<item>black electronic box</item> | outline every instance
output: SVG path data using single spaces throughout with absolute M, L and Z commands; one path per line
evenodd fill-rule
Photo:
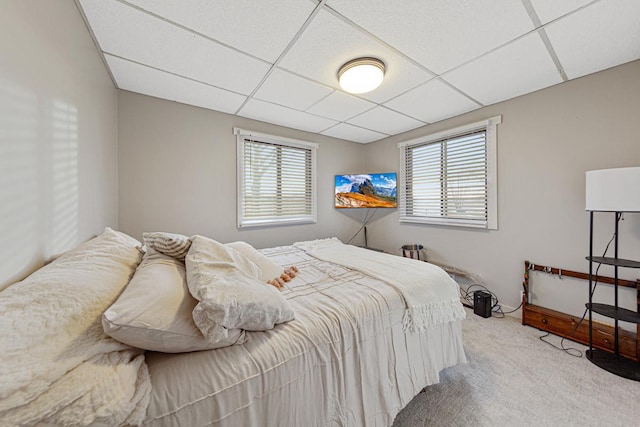
M 484 318 L 491 317 L 491 294 L 485 291 L 474 291 L 474 313 Z

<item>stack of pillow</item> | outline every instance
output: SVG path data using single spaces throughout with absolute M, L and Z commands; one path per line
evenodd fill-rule
M 189 237 L 177 234 L 156 232 L 143 234 L 147 250 L 131 281 L 115 303 L 103 313 L 103 327 L 106 333 L 121 342 L 143 349 L 173 353 L 213 349 L 243 343 L 245 339 L 245 330 L 256 331 L 271 329 L 277 324 L 292 320 L 295 315 L 289 304 L 275 287 L 265 283 L 282 275 L 283 267 L 269 259 L 245 242 L 223 244 L 202 236 Z

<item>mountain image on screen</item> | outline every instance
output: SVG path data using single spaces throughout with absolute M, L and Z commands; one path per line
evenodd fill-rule
M 384 173 L 382 174 L 338 175 L 335 178 L 335 208 L 397 208 L 397 196 L 396 173 Z

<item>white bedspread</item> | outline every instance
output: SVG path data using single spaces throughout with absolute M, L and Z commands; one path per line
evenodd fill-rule
M 364 273 L 382 280 L 392 285 L 401 293 L 407 305 L 403 321 L 404 329 L 410 332 L 423 331 L 430 327 L 465 318 L 466 314 L 460 302 L 458 285 L 444 270 L 434 265 L 407 258 L 395 256 L 375 251 L 369 251 L 353 246 L 344 244 L 335 238 L 302 242 L 298 242 L 293 245 L 317 258 L 344 266 Z
M 417 333 L 404 333 L 402 325 L 406 304 L 396 288 L 378 279 L 357 271 L 318 259 L 293 246 L 264 249 L 264 254 L 284 266 L 297 265 L 300 273 L 281 291 L 296 313 L 296 319 L 265 332 L 247 332 L 247 343 L 215 350 L 175 355 L 147 352 L 147 359 L 153 390 L 145 424 L 149 426 L 347 426 L 390 426 L 399 411 L 424 387 L 438 382 L 440 370 L 466 361 L 462 345 L 461 320 L 443 323 Z
M 127 283 L 139 260 L 140 255 L 134 245 L 113 230 L 107 230 L 104 234 L 67 253 L 22 281 L 0 292 L 0 426 L 65 425 L 87 425 L 97 423 L 104 425 L 138 424 L 143 420 L 151 390 L 151 386 L 143 352 L 116 341 L 105 334 L 101 324 L 101 313 L 113 303 Z

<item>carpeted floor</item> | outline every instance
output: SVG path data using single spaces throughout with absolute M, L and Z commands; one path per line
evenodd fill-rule
M 623 426 L 640 425 L 640 383 L 618 377 L 599 368 L 586 359 L 573 357 L 542 342 L 538 337 L 545 334 L 531 327 L 522 326 L 518 319 L 512 317 L 483 319 L 467 309 L 467 318 L 463 324 L 464 345 L 469 364 L 449 368 L 441 373 L 441 383 L 428 387 L 411 401 L 396 417 L 393 427 L 436 426 Z M 584 350 L 584 346 L 565 340 L 565 347 L 574 347 Z M 547 339 L 556 344 L 560 344 L 560 338 L 550 335 Z

